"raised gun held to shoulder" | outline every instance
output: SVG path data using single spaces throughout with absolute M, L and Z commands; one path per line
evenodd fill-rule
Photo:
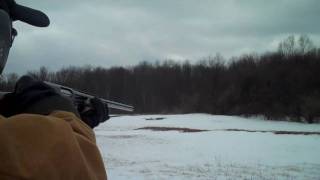
M 50 82 L 44 82 L 48 85 L 54 88 L 59 91 L 60 91 L 61 94 L 66 96 L 72 99 L 77 108 L 80 105 L 82 105 L 88 101 L 89 100 L 95 97 L 86 93 L 75 90 L 69 87 L 64 86 Z M 134 107 L 129 105 L 124 104 L 108 100 L 102 98 L 98 98 L 104 103 L 106 107 L 113 109 L 129 112 L 133 112 L 134 111 Z
M 82 92 L 77 90 L 75 90 L 69 87 L 57 84 L 50 82 L 46 82 L 45 80 L 45 83 L 58 91 L 63 95 L 70 98 L 76 107 L 77 108 L 80 106 L 87 105 L 91 98 L 92 99 L 96 97 L 91 95 L 90 95 L 87 93 Z M 132 112 L 134 111 L 134 107 L 129 105 L 124 104 L 108 100 L 101 98 L 97 98 L 100 99 L 105 106 L 105 107 L 122 111 L 128 112 Z M 6 94 L 9 92 L 0 92 L 0 98 Z

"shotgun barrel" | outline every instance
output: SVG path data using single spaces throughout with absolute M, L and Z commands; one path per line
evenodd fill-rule
M 58 90 L 64 95 L 69 97 L 77 104 L 87 99 L 91 99 L 95 97 L 95 96 L 90 95 L 87 93 L 72 89 L 72 88 L 64 86 L 50 82 L 44 82 L 48 85 Z M 134 107 L 129 105 L 124 104 L 108 100 L 102 98 L 98 98 L 109 108 L 110 108 L 123 111 L 132 112 L 134 111 Z

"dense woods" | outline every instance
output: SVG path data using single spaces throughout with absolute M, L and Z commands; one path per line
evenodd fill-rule
M 137 113 L 205 113 L 231 115 L 263 115 L 269 119 L 280 120 L 288 119 L 296 121 L 306 121 L 312 124 L 320 115 L 320 78 L 319 74 L 320 64 L 320 49 L 315 47 L 307 35 L 297 38 L 291 36 L 279 44 L 279 51 L 260 54 L 251 54 L 233 58 L 227 61 L 220 55 L 205 58 L 195 63 L 173 61 L 169 60 L 155 63 L 144 62 L 132 67 L 114 67 L 110 68 L 94 67 L 68 67 L 55 72 L 50 72 L 44 67 L 37 71 L 29 72 L 29 74 L 41 80 L 51 81 L 106 98 L 112 100 L 134 105 Z M 6 78 L 2 80 L 0 86 L 1 90 L 11 90 L 18 76 L 10 73 Z

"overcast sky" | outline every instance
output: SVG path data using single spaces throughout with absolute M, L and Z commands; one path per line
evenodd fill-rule
M 15 0 L 20 4 L 25 5 L 45 11 L 51 20 L 51 25 L 47 28 L 36 28 L 17 21 L 15 26 L 19 34 L 14 43 L 5 72 L 21 73 L 37 69 L 41 66 L 47 66 L 50 70 L 54 70 L 71 65 L 79 66 L 88 65 L 108 67 L 113 66 L 124 66 L 136 64 L 143 60 L 151 61 L 167 59 L 183 60 L 188 59 L 192 62 L 207 56 L 212 56 L 219 52 L 226 57 L 237 56 L 245 53 L 260 52 L 275 50 L 279 42 L 291 34 L 307 34 L 318 46 L 320 41 L 320 0 L 314 0 L 209 0 L 74 0 L 70 1 L 62 0 Z

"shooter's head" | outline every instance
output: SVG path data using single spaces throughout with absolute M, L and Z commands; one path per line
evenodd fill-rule
M 45 27 L 49 26 L 50 22 L 49 18 L 43 12 L 23 6 L 18 4 L 13 0 L 0 0 L 0 74 L 1 74 L 6 64 L 8 57 L 10 48 L 11 48 L 14 38 L 17 34 L 17 32 L 12 26 L 12 22 L 19 20 L 34 26 L 41 27 Z

